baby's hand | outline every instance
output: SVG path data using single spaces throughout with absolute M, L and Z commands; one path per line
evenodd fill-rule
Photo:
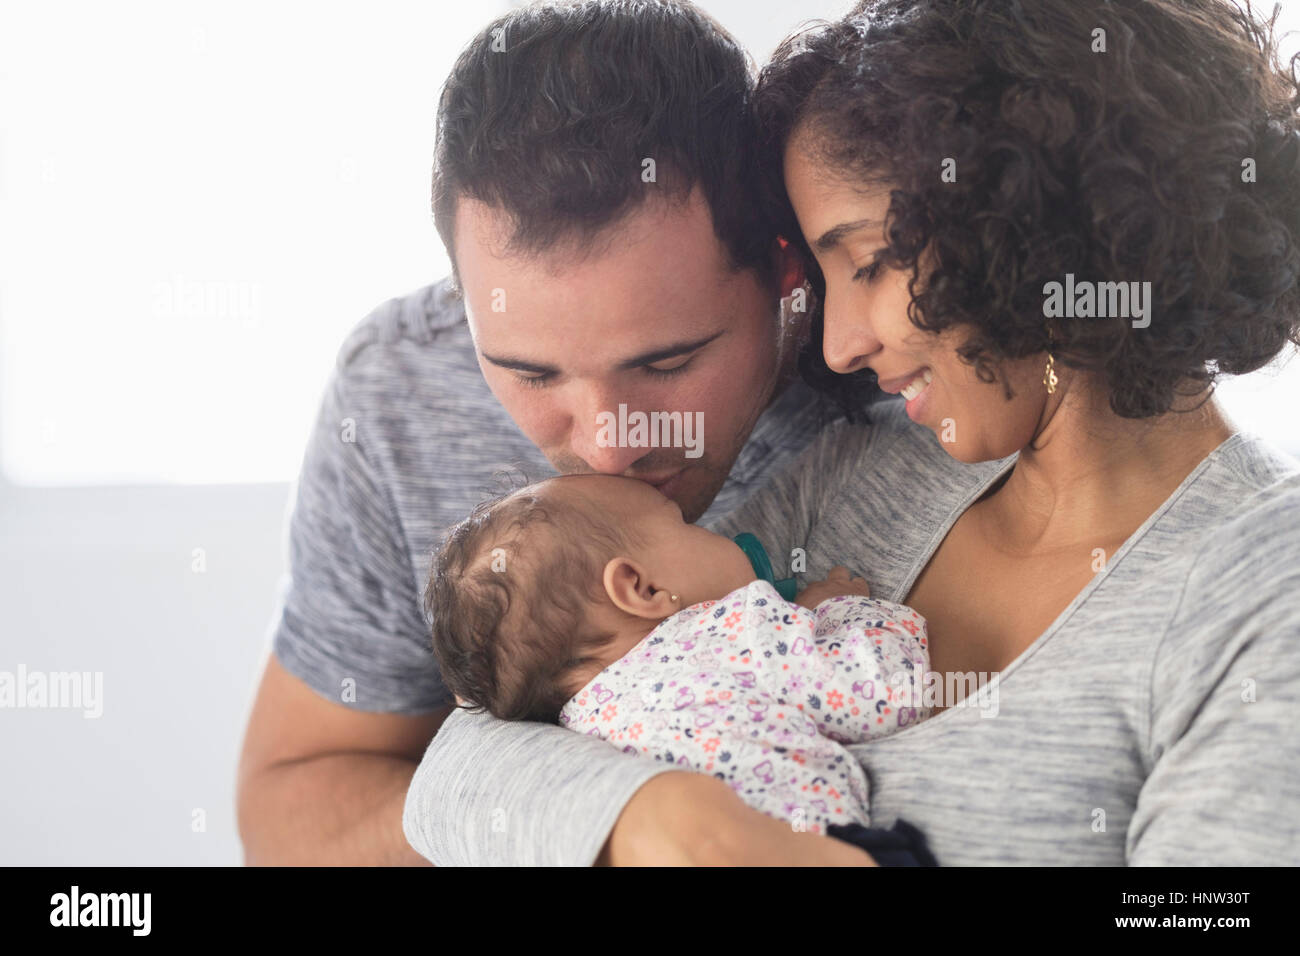
M 870 596 L 868 583 L 862 577 L 852 577 L 848 569 L 842 566 L 837 566 L 830 571 L 824 581 L 812 582 L 794 598 L 796 603 L 810 610 L 816 608 L 818 604 L 830 598 L 840 596 Z

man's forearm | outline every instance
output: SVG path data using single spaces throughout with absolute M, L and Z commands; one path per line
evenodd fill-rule
M 403 833 L 402 816 L 405 795 L 418 763 L 399 757 L 361 752 L 325 755 L 277 765 L 253 773 L 241 786 L 238 813 L 246 865 L 429 865 L 428 861 L 410 847 Z

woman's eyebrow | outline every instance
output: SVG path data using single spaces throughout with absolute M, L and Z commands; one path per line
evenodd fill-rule
M 862 229 L 883 227 L 883 222 L 872 219 L 862 219 L 856 221 L 841 223 L 829 229 L 814 241 L 813 246 L 818 252 L 827 252 L 834 248 L 847 235 Z

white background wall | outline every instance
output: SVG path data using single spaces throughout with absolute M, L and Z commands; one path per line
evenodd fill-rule
M 268 627 L 285 562 L 284 524 L 303 441 L 342 335 L 374 305 L 440 277 L 446 266 L 427 208 L 435 94 L 457 49 L 502 5 L 399 2 L 332 7 L 303 3 L 176 4 L 127 0 L 107 7 L 89 2 L 0 5 L 0 670 L 103 671 L 104 714 L 96 720 L 68 710 L 0 710 L 0 864 L 239 864 L 234 816 L 234 773 L 247 707 L 269 641 Z M 841 13 L 846 3 L 814 0 L 793 7 L 777 0 L 715 0 L 703 3 L 761 59 L 800 18 Z M 1300 404 L 1294 367 L 1283 381 L 1263 374 L 1237 388 L 1242 415 L 1300 452 L 1300 432 L 1282 413 Z M 191 828 L 195 809 L 206 812 L 206 831 Z M 207 571 L 193 572 L 194 549 L 202 549 Z

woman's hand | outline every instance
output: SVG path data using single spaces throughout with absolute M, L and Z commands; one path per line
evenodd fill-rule
M 637 791 L 625 807 L 595 865 L 622 866 L 877 866 L 868 853 L 843 840 L 794 831 L 789 824 L 747 806 L 723 780 L 701 773 L 674 771 L 654 776 Z
M 795 597 L 795 603 L 811 610 L 816 608 L 818 604 L 830 598 L 840 596 L 857 596 L 870 597 L 868 584 L 862 577 L 852 577 L 848 569 L 842 566 L 835 566 L 827 575 L 825 580 L 811 583 Z

